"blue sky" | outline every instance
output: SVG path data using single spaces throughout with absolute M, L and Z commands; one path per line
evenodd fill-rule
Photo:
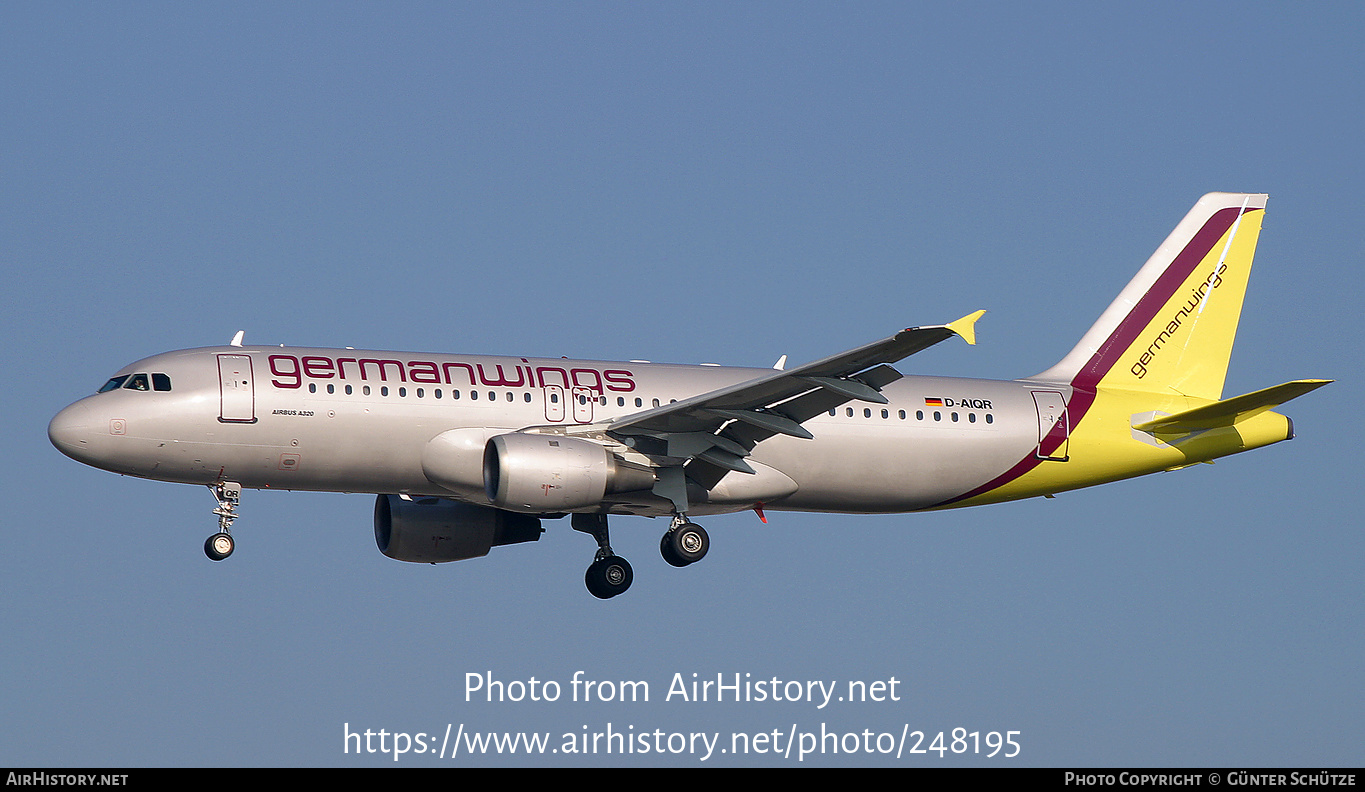
M 671 4 L 52 4 L 8 4 L 0 14 L 0 223 L 6 408 L 0 565 L 0 765 L 395 765 L 392 756 L 344 753 L 344 729 L 433 734 L 463 723 L 467 731 L 590 732 L 784 732 L 1019 731 L 1020 756 L 822 754 L 801 765 L 1358 765 L 1363 727 L 1360 455 L 1361 209 L 1365 10 L 1358 4 L 675 3 Z M 1288 406 L 1298 439 L 1214 464 L 1035 501 L 915 516 L 735 515 L 707 519 L 713 549 L 703 564 L 675 571 L 656 552 L 662 521 L 615 520 L 612 545 L 636 566 L 630 593 L 601 603 L 582 589 L 593 542 L 556 522 L 541 541 L 440 567 L 394 563 L 373 548 L 370 495 L 245 492 L 234 558 L 213 565 L 200 548 L 215 524 L 206 490 L 114 476 L 67 460 L 47 443 L 46 421 L 129 361 L 165 350 L 225 343 L 240 328 L 255 342 L 754 365 L 810 359 L 986 307 L 975 347 L 946 342 L 903 363 L 903 372 L 1010 378 L 1042 371 L 1070 348 L 1196 199 L 1211 190 L 1268 192 L 1271 197 L 1226 389 L 1232 395 L 1307 376 L 1339 381 Z M 664 701 L 673 674 L 830 682 L 899 680 L 899 701 L 836 705 Z M 567 683 L 580 669 L 588 679 L 649 682 L 649 703 L 466 702 L 465 674 Z M 673 754 L 401 757 L 399 766 L 652 764 L 793 766 L 795 757 Z

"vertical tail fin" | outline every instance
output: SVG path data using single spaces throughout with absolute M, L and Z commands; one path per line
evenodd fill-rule
M 1178 394 L 1213 400 L 1220 399 L 1267 198 L 1264 194 L 1209 193 L 1197 203 L 1076 346 L 1060 363 L 1030 379 L 1068 383 L 1085 389 L 1107 387 Z

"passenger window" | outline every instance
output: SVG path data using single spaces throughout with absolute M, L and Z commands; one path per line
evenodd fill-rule
M 139 373 L 131 376 L 123 387 L 127 389 L 142 391 L 150 390 L 147 375 L 143 373 Z
M 107 381 L 97 392 L 102 393 L 117 389 L 127 380 L 129 375 L 123 375 L 114 377 Z
M 154 373 L 151 375 L 152 379 L 153 389 L 156 391 L 171 391 L 171 382 L 169 376 L 163 373 Z

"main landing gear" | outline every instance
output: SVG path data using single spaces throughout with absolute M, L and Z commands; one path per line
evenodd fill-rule
M 575 530 L 590 534 L 598 542 L 598 549 L 593 562 L 585 572 L 585 583 L 590 593 L 601 599 L 609 599 L 625 592 L 633 582 L 633 570 L 627 561 L 613 552 L 610 546 L 606 514 L 572 514 L 571 525 Z M 701 560 L 709 550 L 709 537 L 701 526 L 687 521 L 683 515 L 674 516 L 670 529 L 661 538 L 660 551 L 665 561 L 675 567 L 683 567 Z
M 580 514 L 576 513 L 571 516 L 571 525 L 573 529 L 590 534 L 597 542 L 599 547 L 594 560 L 585 573 L 585 583 L 590 593 L 601 599 L 608 599 L 625 592 L 633 580 L 633 572 L 629 562 L 613 553 L 609 544 L 607 518 L 606 514 Z
M 661 537 L 660 552 L 665 561 L 675 567 L 683 567 L 701 560 L 706 554 L 709 548 L 709 536 L 701 526 L 687 521 L 684 516 L 679 515 L 674 517 L 669 530 Z
M 218 507 L 212 512 L 219 517 L 219 531 L 208 538 L 204 545 L 205 554 L 213 561 L 221 561 L 230 556 L 235 548 L 235 543 L 230 533 L 231 524 L 238 516 L 236 508 L 240 500 L 241 486 L 234 482 L 221 482 L 209 487 L 218 502 Z

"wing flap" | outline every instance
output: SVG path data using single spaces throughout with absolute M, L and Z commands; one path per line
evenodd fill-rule
M 801 426 L 799 422 L 775 411 L 735 410 L 719 409 L 701 409 L 700 412 L 714 415 L 720 418 L 736 420 L 768 432 L 768 436 L 775 434 L 783 434 L 801 439 L 813 439 L 814 435 Z
M 604 427 L 607 433 L 668 466 L 686 463 L 688 477 L 708 489 L 729 471 L 754 472 L 744 460 L 756 444 L 777 434 L 812 440 L 813 434 L 800 424 L 851 400 L 886 403 L 880 389 L 902 377 L 890 364 L 956 335 L 975 343 L 974 324 L 985 312 L 978 311 L 946 325 L 909 328 L 893 336 L 792 369 L 776 369 L 750 380 L 616 419 Z

